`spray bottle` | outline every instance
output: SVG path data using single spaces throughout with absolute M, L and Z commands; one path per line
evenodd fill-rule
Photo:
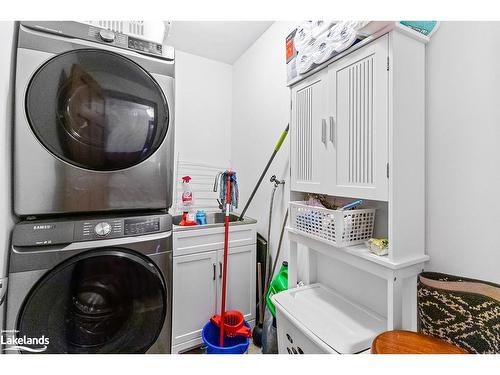
M 194 202 L 193 195 L 190 185 L 191 176 L 185 176 L 181 178 L 183 179 L 182 188 L 183 192 L 182 193 L 181 199 L 183 210 L 182 221 L 178 224 L 181 226 L 189 226 L 196 225 L 195 217 L 192 211 L 192 207 Z

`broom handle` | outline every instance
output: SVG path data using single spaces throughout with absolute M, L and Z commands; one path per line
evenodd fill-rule
M 272 154 L 265 167 L 260 177 L 251 194 L 249 199 L 246 204 L 238 219 L 240 221 L 244 219 L 244 216 L 259 187 L 272 162 L 277 153 L 281 147 L 288 133 L 289 129 L 289 123 L 286 128 L 282 133 L 274 149 Z
M 227 272 L 228 243 L 229 231 L 229 226 L 231 198 L 231 181 L 232 173 L 228 171 L 227 175 L 226 194 L 226 204 L 225 221 L 224 244 L 223 263 L 222 286 L 221 311 L 221 317 L 219 345 L 221 347 L 223 347 L 224 341 L 225 315 L 226 292 Z
M 262 283 L 262 265 L 259 261 L 257 264 L 258 290 L 258 294 L 259 298 L 258 304 L 259 310 L 259 319 L 258 324 L 262 326 L 263 320 L 263 313 L 264 315 L 263 308 L 263 299 L 262 294 L 263 296 Z

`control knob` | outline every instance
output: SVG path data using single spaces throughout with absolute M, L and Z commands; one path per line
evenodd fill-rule
M 100 222 L 94 227 L 94 231 L 96 235 L 101 236 L 106 236 L 111 232 L 111 228 L 112 229 L 110 224 L 106 222 Z
M 106 42 L 113 42 L 115 39 L 115 33 L 111 30 L 104 29 L 99 31 L 99 35 L 102 40 Z

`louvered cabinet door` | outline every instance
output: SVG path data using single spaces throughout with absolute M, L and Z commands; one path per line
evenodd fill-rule
M 332 64 L 328 69 L 329 95 L 328 105 L 329 141 L 329 159 L 336 162 L 335 173 L 328 174 L 328 194 L 384 201 L 388 200 L 388 82 L 388 37 L 384 36 Z
M 325 189 L 324 180 L 324 167 L 323 162 L 326 151 L 327 143 L 326 102 L 326 82 L 327 72 L 323 71 L 310 77 L 292 89 L 291 124 L 291 188 L 295 191 L 318 193 L 323 193 Z

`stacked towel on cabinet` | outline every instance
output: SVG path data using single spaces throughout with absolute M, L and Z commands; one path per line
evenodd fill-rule
M 300 74 L 304 73 L 311 69 L 314 65 L 318 65 L 324 62 L 333 56 L 349 48 L 357 40 L 358 31 L 367 25 L 369 21 L 306 21 L 299 26 L 295 35 L 294 44 L 297 51 L 297 72 Z

